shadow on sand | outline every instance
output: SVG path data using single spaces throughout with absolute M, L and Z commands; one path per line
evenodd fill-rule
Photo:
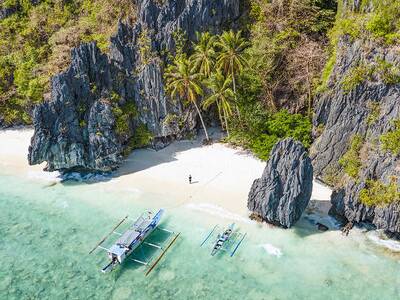
M 118 170 L 111 172 L 90 173 L 76 172 L 70 172 L 59 175 L 60 183 L 65 186 L 72 186 L 84 184 L 90 184 L 109 181 L 115 178 L 148 169 L 152 167 L 177 160 L 176 157 L 178 153 L 203 146 L 204 135 L 200 131 L 196 139 L 175 141 L 166 147 L 158 151 L 151 148 L 136 149 L 124 160 Z M 211 140 L 218 142 L 222 136 L 221 130 L 217 128 L 210 128 L 208 133 Z M 59 182 L 55 182 L 45 186 L 45 188 L 51 188 Z M 194 181 L 193 184 L 198 182 Z
M 62 185 L 69 186 L 84 184 L 91 184 L 101 182 L 106 182 L 118 177 L 131 174 L 137 172 L 148 169 L 152 167 L 177 160 L 176 157 L 178 153 L 203 146 L 202 142 L 205 137 L 200 131 L 196 139 L 175 141 L 163 149 L 157 151 L 151 148 L 135 149 L 123 162 L 119 169 L 113 172 L 99 173 L 89 173 L 71 172 L 60 175 Z M 217 128 L 210 128 L 208 133 L 211 140 L 218 142 L 222 136 L 222 132 Z M 52 183 L 51 185 L 46 186 L 47 188 L 56 185 Z M 197 183 L 195 180 L 192 184 Z
M 118 170 L 113 173 L 113 177 L 117 177 L 134 173 L 150 168 L 154 166 L 175 161 L 178 153 L 203 146 L 202 142 L 205 137 L 200 131 L 197 138 L 192 140 L 182 140 L 174 142 L 162 149 L 157 151 L 151 148 L 139 149 L 133 151 L 126 159 Z M 215 128 L 210 128 L 208 132 L 210 139 L 214 141 L 219 141 L 222 135 L 220 130 Z

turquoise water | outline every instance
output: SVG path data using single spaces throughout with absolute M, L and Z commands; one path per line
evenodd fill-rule
M 8 175 L 0 175 L 0 263 L 0 299 L 400 299 L 400 257 L 375 245 L 361 233 L 355 233 L 349 238 L 342 237 L 339 232 L 318 233 L 303 219 L 294 229 L 285 230 L 253 224 L 238 223 L 242 230 L 247 232 L 248 236 L 233 259 L 226 255 L 210 257 L 210 244 L 203 248 L 198 247 L 203 238 L 216 223 L 229 224 L 229 220 L 214 217 L 186 207 L 166 208 L 166 216 L 163 226 L 182 232 L 180 237 L 149 276 L 145 276 L 144 268 L 132 262 L 127 263 L 117 271 L 110 274 L 103 274 L 98 270 L 106 263 L 105 254 L 100 251 L 88 256 L 88 252 L 124 215 L 137 216 L 146 208 L 155 209 L 166 204 L 162 193 L 144 194 L 136 192 L 112 192 L 101 184 L 76 184 L 48 186 L 46 182 L 28 180 Z

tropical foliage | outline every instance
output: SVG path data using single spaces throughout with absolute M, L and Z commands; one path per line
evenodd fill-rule
M 388 132 L 382 135 L 381 134 L 380 140 L 382 145 L 382 149 L 385 151 L 389 151 L 390 152 L 394 155 L 399 155 L 400 153 L 400 120 L 395 120 L 394 123 L 394 130 Z
M 219 53 L 217 59 L 217 65 L 219 69 L 223 71 L 225 75 L 230 74 L 232 78 L 233 88 L 235 95 L 236 93 L 236 82 L 235 78 L 241 73 L 243 69 L 247 64 L 246 62 L 245 49 L 249 47 L 250 44 L 241 36 L 241 31 L 236 32 L 236 33 L 231 30 L 228 32 L 224 32 L 216 43 L 216 45 L 219 49 Z
M 231 88 L 232 84 L 232 79 L 231 75 L 224 77 L 221 72 L 222 71 L 217 71 L 217 73 L 212 74 L 208 80 L 207 85 L 211 92 L 209 96 L 202 104 L 203 108 L 208 109 L 211 105 L 216 104 L 218 111 L 219 118 L 222 125 L 226 130 L 229 137 L 229 130 L 228 119 L 233 115 L 232 106 L 232 101 L 234 97 L 234 93 Z
M 282 139 L 291 137 L 302 142 L 307 149 L 311 144 L 311 133 L 312 125 L 308 117 L 298 114 L 291 114 L 286 110 L 282 110 L 276 113 L 266 113 L 260 110 L 260 114 L 253 117 L 253 123 L 249 127 L 245 126 L 246 130 L 235 130 L 231 135 L 230 142 L 237 145 L 244 146 L 249 149 L 260 158 L 264 160 L 268 159 L 271 150 L 275 143 Z
M 288 137 L 293 137 L 299 140 L 308 148 L 311 143 L 311 123 L 308 117 L 297 114 L 292 114 L 285 110 L 275 112 L 270 110 L 260 101 L 263 85 L 257 68 L 252 68 L 249 64 L 251 47 L 251 43 L 243 36 L 242 32 L 227 31 L 218 36 L 213 36 L 208 32 L 197 35 L 197 42 L 193 44 L 193 50 L 187 53 L 178 52 L 170 65 L 166 68 L 165 77 L 167 89 L 172 98 L 177 98 L 186 103 L 192 103 L 196 107 L 203 127 L 206 132 L 202 114 L 199 108 L 217 111 L 222 128 L 227 131 L 227 141 L 250 149 L 260 158 L 267 159 L 272 146 L 280 139 Z
M 13 8 L 16 12 L 0 21 L 0 120 L 10 125 L 17 123 L 31 123 L 29 114 L 33 106 L 47 98 L 49 93 L 51 76 L 63 70 L 69 65 L 71 48 L 77 46 L 80 42 L 96 41 L 101 50 L 107 51 L 110 36 L 115 32 L 118 19 L 133 15 L 134 7 L 130 0 L 82 0 L 72 1 L 50 0 L 42 1 L 9 0 L 0 2 L 0 8 Z
M 197 111 L 206 135 L 207 141 L 209 139 L 206 127 L 201 112 L 199 108 L 198 101 L 202 100 L 201 108 L 207 109 L 215 105 L 219 115 L 222 127 L 229 131 L 229 120 L 233 115 L 233 107 L 236 107 L 236 114 L 239 115 L 239 110 L 234 102 L 236 91 L 235 76 L 238 76 L 246 65 L 245 50 L 249 45 L 241 35 L 241 31 L 237 32 L 230 31 L 224 33 L 220 36 L 212 36 L 208 31 L 197 35 L 197 42 L 193 44 L 193 51 L 189 57 L 183 53 L 178 53 L 171 64 L 167 68 L 165 74 L 167 89 L 170 94 L 173 98 L 177 97 L 194 105 Z M 198 96 L 206 96 L 201 98 Z
M 347 152 L 340 158 L 339 163 L 344 169 L 345 173 L 352 177 L 356 179 L 358 178 L 359 171 L 361 167 L 360 151 L 363 144 L 363 138 L 359 135 L 355 135 L 351 140 L 350 146 Z
M 325 51 L 328 40 L 327 33 L 334 24 L 337 4 L 335 0 L 298 0 L 294 1 L 288 0 L 273 1 L 261 0 L 252 0 L 250 14 L 253 22 L 249 27 L 252 46 L 249 51 L 250 55 L 249 65 L 253 69 L 257 70 L 263 87 L 259 97 L 267 109 L 277 111 L 283 107 L 295 112 L 306 113 L 311 117 L 313 100 L 318 81 L 326 59 Z
M 360 192 L 359 196 L 362 203 L 368 206 L 378 205 L 379 206 L 384 206 L 397 201 L 400 201 L 400 190 L 396 178 L 392 178 L 391 183 L 385 184 L 378 180 L 367 180 L 365 187 Z
M 210 76 L 213 69 L 214 69 L 215 65 L 216 54 L 214 46 L 215 46 L 216 36 L 212 36 L 208 31 L 202 34 L 196 33 L 198 42 L 194 44 L 194 52 L 191 57 L 193 64 L 194 68 L 201 74 L 206 77 Z
M 197 105 L 198 96 L 203 95 L 203 90 L 201 86 L 201 74 L 195 71 L 194 65 L 192 61 L 188 59 L 185 55 L 179 55 L 175 60 L 173 64 L 172 64 L 166 69 L 165 74 L 167 89 L 170 94 L 172 98 L 179 98 L 183 100 L 194 105 L 200 118 L 207 140 L 209 140 L 208 132 L 206 127 L 201 113 L 198 104 Z

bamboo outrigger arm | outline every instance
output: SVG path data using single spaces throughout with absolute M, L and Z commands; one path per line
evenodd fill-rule
M 89 253 L 90 254 L 100 246 L 110 235 L 114 233 L 114 232 L 128 217 L 128 215 L 120 221 L 111 231 L 109 234 L 108 234 L 97 244 L 96 245 Z
M 168 245 L 163 251 L 157 259 L 148 270 L 145 275 L 146 276 L 152 271 L 159 262 L 164 255 L 167 251 L 172 245 L 176 240 L 180 234 L 181 233 L 177 233 L 170 243 Z

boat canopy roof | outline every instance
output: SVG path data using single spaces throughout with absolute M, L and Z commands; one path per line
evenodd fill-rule
M 140 233 L 132 229 L 128 229 L 116 242 L 116 244 L 119 244 L 127 247 L 130 246 L 135 239 L 140 236 Z
M 117 244 L 114 244 L 109 250 L 109 252 L 119 257 L 121 257 L 125 252 L 125 248 Z

